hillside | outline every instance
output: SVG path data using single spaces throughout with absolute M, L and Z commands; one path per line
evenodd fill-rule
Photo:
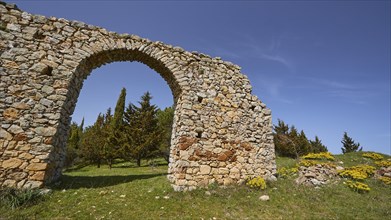
M 266 190 L 253 189 L 245 186 L 222 188 L 213 185 L 206 189 L 201 189 L 189 192 L 174 192 L 166 179 L 167 165 L 160 161 L 155 161 L 155 165 L 145 165 L 139 168 L 129 163 L 116 163 L 111 171 L 108 167 L 97 168 L 90 166 L 68 170 L 62 178 L 60 183 L 53 186 L 53 191 L 36 205 L 19 207 L 13 210 L 3 204 L 0 208 L 0 218 L 11 219 L 50 219 L 54 218 L 81 219 L 259 219 L 263 218 L 270 219 L 390 219 L 391 213 L 391 186 L 371 177 L 362 181 L 370 187 L 370 191 L 359 193 L 347 187 L 345 179 L 337 179 L 322 187 L 309 187 L 295 184 L 297 173 L 278 178 L 278 182 L 268 183 Z M 348 167 L 360 164 L 375 165 L 375 160 L 361 156 L 365 152 L 358 152 L 341 155 L 335 155 L 335 164 Z M 277 158 L 278 168 L 294 168 L 297 161 L 289 158 Z M 270 197 L 270 201 L 262 201 L 258 198 L 264 194 Z M 385 161 L 390 160 L 390 156 L 383 155 Z

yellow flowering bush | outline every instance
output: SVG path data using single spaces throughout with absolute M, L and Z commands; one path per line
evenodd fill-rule
M 258 188 L 264 190 L 262 189 L 266 189 L 266 181 L 261 177 L 254 177 L 256 178 L 252 178 L 247 181 L 246 185 L 250 187 L 251 188 Z
M 391 178 L 390 177 L 382 176 L 384 177 L 380 177 L 379 180 L 380 180 L 387 185 L 391 185 Z
M 347 186 L 355 191 L 360 192 L 369 192 L 370 190 L 369 186 L 366 184 L 360 182 L 354 181 L 356 182 L 351 181 L 347 181 L 343 183 L 347 185 Z
M 334 156 L 329 152 L 321 152 L 319 153 L 310 153 L 302 157 L 304 159 L 322 159 L 331 160 L 335 160 Z
M 301 160 L 298 164 L 298 166 L 303 166 L 308 167 L 318 165 L 326 165 L 332 167 L 336 168 L 334 167 L 336 166 L 332 163 L 327 162 L 323 162 L 312 160 Z
M 278 173 L 280 177 L 284 177 L 292 175 L 298 172 L 298 168 L 296 167 L 290 168 L 284 167 L 282 167 L 278 169 L 277 172 Z
M 384 157 L 381 155 L 377 153 L 363 153 L 362 155 L 363 157 L 370 158 L 374 160 L 382 160 Z
M 319 163 L 318 161 L 308 160 L 301 160 L 298 164 L 299 166 L 303 166 L 307 167 L 314 166 L 317 164 L 319 164 Z
M 369 165 L 363 164 L 364 165 L 359 165 L 348 168 L 344 169 L 346 170 L 339 171 L 339 175 L 343 177 L 351 178 L 357 180 L 362 180 L 367 178 L 371 175 L 374 174 L 375 168 L 375 167 Z
M 390 167 L 391 165 L 391 161 L 387 160 L 383 160 L 379 161 L 376 161 L 375 164 L 380 167 Z

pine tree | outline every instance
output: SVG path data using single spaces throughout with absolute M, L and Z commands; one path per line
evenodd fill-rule
M 151 105 L 150 101 L 152 97 L 148 91 L 141 98 L 140 107 L 135 106 L 134 104 L 130 103 L 126 109 L 124 116 L 125 122 L 126 123 L 125 144 L 126 150 L 124 154 L 136 160 L 138 166 L 142 165 L 141 164 L 141 159 L 146 159 L 158 155 L 160 149 L 158 149 L 161 133 L 158 128 L 156 115 L 157 111 L 157 107 L 155 105 Z
M 360 145 L 359 143 L 355 143 L 352 138 L 347 135 L 347 132 L 344 132 L 344 134 L 343 138 L 341 142 L 343 145 L 343 147 L 341 149 L 343 153 L 343 154 L 351 152 L 362 151 L 362 147 L 360 148 L 359 149 Z
M 110 170 L 115 159 L 121 155 L 122 136 L 123 128 L 124 128 L 123 124 L 123 119 L 125 107 L 126 89 L 122 88 L 119 98 L 118 98 L 113 117 L 111 121 L 110 126 L 109 132 L 108 141 L 106 145 L 106 154 L 105 154 Z
M 300 156 L 305 155 L 311 152 L 312 151 L 311 146 L 311 145 L 305 134 L 303 130 L 301 130 L 301 131 L 297 138 L 297 147 L 295 153 L 297 159 Z
M 289 157 L 296 158 L 314 151 L 312 141 L 308 140 L 303 130 L 299 133 L 297 129 L 293 126 L 289 127 L 289 125 L 284 123 L 283 121 L 279 119 L 278 124 L 273 127 L 274 131 L 274 137 L 275 151 L 277 155 L 281 156 L 285 156 Z M 319 139 L 316 137 L 319 142 L 314 141 L 318 144 L 321 144 Z
M 276 127 L 274 124 L 273 128 L 276 134 L 288 134 L 289 128 L 289 126 L 285 124 L 282 120 L 278 119 L 278 124 Z
M 315 136 L 315 140 L 313 141 L 311 140 L 310 142 L 313 154 L 314 153 L 327 152 L 328 150 L 326 146 L 322 144 L 320 138 L 319 140 L 318 136 Z

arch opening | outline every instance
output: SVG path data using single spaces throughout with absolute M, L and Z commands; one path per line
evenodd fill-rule
M 79 64 L 72 73 L 72 77 L 69 83 L 68 88 L 67 98 L 64 103 L 64 107 L 61 112 L 61 120 L 58 128 L 64 128 L 63 134 L 69 134 L 69 130 L 71 123 L 71 116 L 73 115 L 76 105 L 79 96 L 85 80 L 92 74 L 93 70 L 107 64 L 118 62 L 138 62 L 148 67 L 161 76 L 170 89 L 173 97 L 174 119 L 175 117 L 175 109 L 176 103 L 181 93 L 181 89 L 176 80 L 172 72 L 161 62 L 137 50 L 132 50 L 118 49 L 116 50 L 112 50 L 99 52 L 79 62 Z M 57 158 L 52 162 L 56 165 L 47 174 L 46 180 L 48 183 L 56 180 L 61 175 L 63 167 L 63 161 L 65 160 L 66 136 L 68 135 L 62 136 L 54 136 L 54 143 L 61 144 L 58 146 L 53 146 L 59 149 L 52 151 L 54 155 L 49 158 Z

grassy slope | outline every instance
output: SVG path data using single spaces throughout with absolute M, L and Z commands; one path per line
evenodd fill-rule
M 205 189 L 196 190 L 191 192 L 174 192 L 166 179 L 167 166 L 161 164 L 155 167 L 146 166 L 139 168 L 133 167 L 128 164 L 118 164 L 110 171 L 106 166 L 99 169 L 90 166 L 68 172 L 62 177 L 61 183 L 54 188 L 54 192 L 38 205 L 12 210 L 0 206 L 0 218 L 21 219 L 65 218 L 76 219 L 198 219 L 257 219 L 265 218 L 270 219 L 391 219 L 391 187 L 374 180 L 367 181 L 372 190 L 365 194 L 355 193 L 340 182 L 317 189 L 294 185 L 294 177 L 279 180 L 274 183 L 269 184 L 267 189 L 263 191 L 252 190 L 244 186 L 222 189 L 212 185 L 208 190 L 212 195 L 207 195 Z M 372 163 L 371 159 L 363 159 L 360 152 L 337 156 L 347 166 L 363 163 Z M 296 161 L 288 158 L 279 158 L 277 162 L 279 166 L 293 166 Z M 265 194 L 270 195 L 270 201 L 264 202 L 259 200 L 258 197 Z

